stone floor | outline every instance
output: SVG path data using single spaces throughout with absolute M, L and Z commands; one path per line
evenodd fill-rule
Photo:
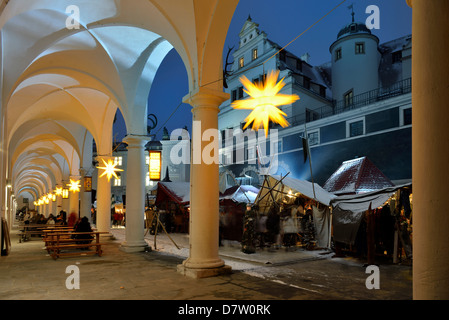
M 146 240 L 152 248 L 150 252 L 126 253 L 119 249 L 124 237 L 124 229 L 111 229 L 115 239 L 109 240 L 102 257 L 88 256 L 52 259 L 43 248 L 43 243 L 39 238 L 19 244 L 16 232 L 12 231 L 11 237 L 12 247 L 9 255 L 0 258 L 0 300 L 168 300 L 172 301 L 213 300 L 279 301 L 294 300 L 339 300 L 354 299 L 411 300 L 412 296 L 411 267 L 391 265 L 383 269 L 382 282 L 385 286 L 384 290 L 368 290 L 364 284 L 364 280 L 367 276 L 361 268 L 360 262 L 348 259 L 339 260 L 330 258 L 326 252 L 313 252 L 302 250 L 287 251 L 283 249 L 273 252 L 265 250 L 249 255 L 242 253 L 237 243 L 227 242 L 224 247 L 220 247 L 220 255 L 233 270 L 231 274 L 211 278 L 195 279 L 183 276 L 176 271 L 178 266 L 188 255 L 188 234 L 170 234 L 171 239 L 163 234 L 157 236 L 155 247 L 154 236 L 147 235 Z M 65 272 L 72 266 L 78 267 L 80 278 L 80 289 L 69 290 L 66 285 L 66 280 L 73 274 Z

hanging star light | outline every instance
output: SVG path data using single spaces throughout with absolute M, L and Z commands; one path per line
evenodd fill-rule
M 80 186 L 80 182 L 78 179 L 77 181 L 70 179 L 70 184 L 67 184 L 68 188 L 69 186 L 69 191 L 74 192 L 72 193 L 80 192 L 81 184 Z
M 269 124 L 270 121 L 280 124 L 284 128 L 290 125 L 289 124 L 284 117 L 288 115 L 277 107 L 279 106 L 291 104 L 300 99 L 298 95 L 279 94 L 279 92 L 285 85 L 282 78 L 278 83 L 277 80 L 280 72 L 278 71 L 272 71 L 268 74 L 264 83 L 253 83 L 244 76 L 240 78 L 241 83 L 245 86 L 245 92 L 251 97 L 244 100 L 237 100 L 230 105 L 235 109 L 246 109 L 253 110 L 245 120 L 247 124 L 242 128 L 245 129 L 253 122 L 252 130 L 256 130 L 263 126 L 265 130 L 265 136 L 268 136 Z
M 112 161 L 112 159 L 109 159 L 107 163 L 103 158 L 102 160 L 104 164 L 104 167 L 97 167 L 97 169 L 101 169 L 105 171 L 100 175 L 100 178 L 106 175 L 109 182 L 111 179 L 113 175 L 117 180 L 118 178 L 116 172 L 120 171 L 124 171 L 122 169 L 118 169 L 116 168 L 117 164 Z
M 57 187 L 54 192 L 55 192 L 55 195 L 58 196 L 62 196 L 63 192 L 63 188 L 61 187 Z

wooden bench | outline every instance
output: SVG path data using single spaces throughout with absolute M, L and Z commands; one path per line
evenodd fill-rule
M 107 234 L 107 232 L 95 232 L 57 232 L 49 233 L 46 242 L 46 247 L 47 251 L 56 261 L 59 257 L 70 256 L 82 256 L 90 254 L 96 254 L 99 256 L 101 256 L 103 252 L 101 248 L 106 243 L 100 243 L 100 234 Z M 71 237 L 75 235 L 91 235 L 95 237 L 92 239 L 74 239 Z M 93 247 L 93 250 L 79 250 L 82 249 L 88 249 L 90 248 Z M 79 242 L 85 242 L 89 240 L 89 243 L 76 243 Z
M 40 224 L 24 224 L 19 226 L 22 228 L 19 231 L 19 243 L 26 241 L 29 241 L 32 235 L 36 235 L 41 236 L 43 235 L 43 232 L 41 228 L 45 226 L 46 225 Z

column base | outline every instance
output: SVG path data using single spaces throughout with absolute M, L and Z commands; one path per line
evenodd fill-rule
M 109 230 L 108 233 L 102 234 L 100 234 L 100 239 L 105 240 L 114 240 L 115 238 L 115 237 Z
M 144 252 L 151 251 L 151 247 L 145 242 L 143 243 L 129 244 L 125 242 L 126 243 L 121 244 L 120 249 L 122 251 L 128 253 Z
M 216 262 L 215 264 L 211 264 L 208 268 L 205 264 L 200 267 L 201 264 L 189 264 L 189 260 L 185 260 L 183 263 L 177 266 L 177 271 L 183 275 L 196 279 L 203 278 L 213 277 L 232 273 L 232 269 L 230 266 L 224 265 L 224 262 L 220 260 L 222 263 Z

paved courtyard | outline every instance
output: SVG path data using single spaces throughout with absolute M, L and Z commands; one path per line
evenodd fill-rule
M 332 253 L 324 251 L 307 251 L 300 249 L 289 251 L 282 249 L 272 252 L 265 250 L 249 255 L 242 253 L 237 243 L 227 242 L 224 247 L 220 247 L 220 255 L 233 269 L 232 274 L 218 277 L 202 279 L 192 279 L 177 273 L 176 268 L 188 255 L 188 234 L 169 234 L 179 248 L 165 235 L 158 235 L 154 247 L 154 236 L 147 235 L 146 239 L 153 251 L 138 253 L 125 253 L 120 250 L 120 244 L 124 238 L 124 229 L 111 229 L 115 239 L 109 240 L 102 257 L 92 256 L 52 259 L 43 248 L 43 242 L 38 239 L 23 243 L 19 243 L 16 232 L 12 232 L 12 250 L 9 256 L 0 258 L 0 300 L 167 300 L 180 302 L 186 300 L 256 300 L 260 301 L 313 300 L 412 300 L 412 266 L 404 265 L 380 264 L 380 289 L 367 290 L 365 283 L 368 275 L 362 261 L 350 258 L 332 258 Z M 66 283 L 72 274 L 67 267 L 76 266 L 80 274 L 79 289 L 68 290 Z

